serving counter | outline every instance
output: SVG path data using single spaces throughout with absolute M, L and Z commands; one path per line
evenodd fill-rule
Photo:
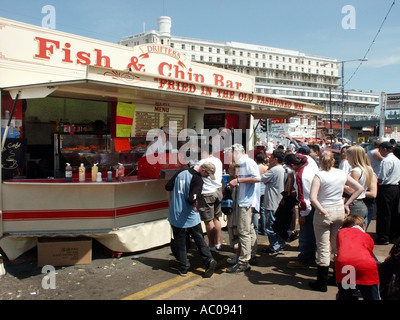
M 168 212 L 168 205 L 165 188 L 166 180 L 158 179 L 149 179 L 133 176 L 124 178 L 124 181 L 100 182 L 93 182 L 88 179 L 84 182 L 80 182 L 76 179 L 67 183 L 65 179 L 7 180 L 3 182 L 3 220 L 2 231 L 4 236 L 0 241 L 0 246 L 10 260 L 14 259 L 37 244 L 37 237 L 62 236 L 86 236 L 94 238 L 111 250 L 118 252 L 132 252 L 144 250 L 169 243 L 171 236 L 170 226 L 167 220 Z

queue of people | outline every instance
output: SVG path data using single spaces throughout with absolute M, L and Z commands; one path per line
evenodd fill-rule
M 264 150 L 256 154 L 257 162 L 248 156 L 243 145 L 235 144 L 225 149 L 224 154 L 230 158 L 228 186 L 233 196 L 234 204 L 233 212 L 229 215 L 227 223 L 230 245 L 235 254 L 228 262 L 233 265 L 226 269 L 226 273 L 239 273 L 249 271 L 252 265 L 257 265 L 257 233 L 268 236 L 269 246 L 260 253 L 275 256 L 285 248 L 287 242 L 295 232 L 294 227 L 287 227 L 287 237 L 274 231 L 275 213 L 281 204 L 283 193 L 295 195 L 297 213 L 288 212 L 295 227 L 297 220 L 300 227 L 299 238 L 299 253 L 296 261 L 290 261 L 287 267 L 293 269 L 306 269 L 313 265 L 317 266 L 316 281 L 308 283 L 311 289 L 326 293 L 328 283 L 338 286 L 337 299 L 349 299 L 350 295 L 345 290 L 343 271 L 339 268 L 349 256 L 345 249 L 351 246 L 348 231 L 341 233 L 344 228 L 355 228 L 365 233 L 372 218 L 376 215 L 377 224 L 375 245 L 386 245 L 397 240 L 400 236 L 399 199 L 400 161 L 393 153 L 394 146 L 388 142 L 380 142 L 377 148 L 378 155 L 373 156 L 376 162 L 372 168 L 370 158 L 361 146 L 342 146 L 341 151 L 346 165 L 337 169 L 333 153 L 315 145 L 283 150 L 276 147 L 269 156 Z M 180 274 L 185 275 L 190 266 L 186 257 L 186 247 L 184 235 L 188 232 L 195 242 L 205 265 L 205 277 L 211 276 L 216 266 L 212 253 L 221 249 L 221 225 L 218 220 L 221 216 L 222 183 L 222 162 L 212 155 L 211 147 L 197 165 L 174 176 L 166 185 L 166 190 L 171 194 L 169 219 L 177 248 Z M 361 290 L 364 299 L 380 299 L 376 274 L 377 270 L 369 264 L 371 281 L 366 280 L 369 273 L 362 268 L 355 271 L 362 273 L 362 277 L 356 277 L 354 285 Z M 358 241 L 366 241 L 367 245 L 359 244 L 360 248 L 366 248 L 365 256 L 371 256 L 374 243 L 368 236 L 359 234 Z M 208 246 L 202 236 L 199 225 L 201 221 L 205 222 Z M 333 268 L 333 276 L 329 278 L 329 267 Z M 337 256 L 342 260 L 336 263 Z

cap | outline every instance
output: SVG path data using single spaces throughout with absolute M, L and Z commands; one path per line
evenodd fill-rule
M 201 167 L 204 168 L 209 175 L 209 177 L 213 180 L 215 180 L 215 175 L 214 175 L 216 170 L 215 165 L 210 162 L 206 162 L 202 164 Z
M 299 153 L 305 155 L 309 155 L 310 153 L 310 148 L 306 145 L 304 145 L 298 149 L 297 153 Z
M 245 152 L 245 150 L 243 146 L 244 145 L 239 144 L 235 144 L 230 147 L 224 149 L 224 153 L 231 153 L 233 151 L 238 151 Z
M 379 146 L 379 148 L 393 149 L 393 145 L 388 141 L 384 141 L 386 142 L 382 142 Z

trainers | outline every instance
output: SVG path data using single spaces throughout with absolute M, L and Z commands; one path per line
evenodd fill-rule
M 216 250 L 221 250 L 222 246 L 221 244 L 217 244 L 215 247 Z
M 182 277 L 186 277 L 187 275 L 187 270 L 179 269 L 179 273 Z
M 309 265 L 308 264 L 304 264 L 297 261 L 291 261 L 287 264 L 287 268 L 294 269 L 308 269 L 309 267 Z
M 250 267 L 248 263 L 244 264 L 238 263 L 233 266 L 229 268 L 227 268 L 227 273 L 238 273 L 248 271 L 250 270 Z
M 274 250 L 269 247 L 268 247 L 260 252 L 263 254 L 267 254 L 271 256 L 275 256 L 279 254 L 279 250 Z
M 209 262 L 209 263 L 206 270 L 205 269 L 204 277 L 207 278 L 211 277 L 214 272 L 215 268 L 217 264 L 217 261 L 213 259 Z

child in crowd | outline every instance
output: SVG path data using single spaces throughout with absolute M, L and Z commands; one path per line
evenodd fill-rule
M 364 300 L 381 300 L 379 286 L 380 282 L 376 258 L 373 253 L 374 245 L 374 241 L 370 235 L 365 232 L 366 225 L 364 218 L 355 215 L 351 215 L 346 217 L 340 230 L 337 235 L 337 257 L 335 261 L 336 279 L 338 286 L 337 300 L 358 300 L 357 290 L 359 290 Z

